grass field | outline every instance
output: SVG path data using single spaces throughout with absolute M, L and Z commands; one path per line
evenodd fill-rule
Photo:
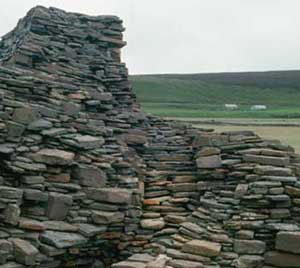
M 218 118 L 222 117 L 233 118 L 300 118 L 300 71 L 283 71 L 281 72 L 240 73 L 200 74 L 164 75 L 145 75 L 131 76 L 132 83 L 139 102 L 141 103 L 143 110 L 160 116 L 179 117 L 200 118 L 213 117 Z M 251 111 L 250 106 L 257 104 L 263 104 L 269 108 L 265 111 Z M 225 103 L 233 103 L 239 105 L 239 110 L 229 111 L 224 108 Z

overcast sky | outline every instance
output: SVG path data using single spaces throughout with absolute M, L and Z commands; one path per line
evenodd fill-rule
M 127 64 L 131 73 L 185 73 L 243 71 L 251 71 L 299 69 L 300 63 L 300 0 L 0 0 L 0 36 L 4 35 L 15 26 L 19 18 L 24 16 L 29 9 L 36 5 L 53 6 L 67 10 L 94 15 L 109 14 L 114 14 L 119 16 L 123 19 L 126 30 L 124 38 L 128 43 L 127 47 L 123 49 L 123 59 Z

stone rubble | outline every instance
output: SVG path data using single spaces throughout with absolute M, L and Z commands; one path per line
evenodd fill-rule
M 13 31 L 4 36 L 0 42 L 0 234 L 0 268 L 40 267 L 45 268 L 67 267 L 116 268 L 247 268 L 300 267 L 300 157 L 291 147 L 262 139 L 250 131 L 218 133 L 194 128 L 187 124 L 167 121 L 141 112 L 132 92 L 126 67 L 120 60 L 120 49 L 124 46 L 122 21 L 114 16 L 89 16 L 67 12 L 54 8 L 34 7 Z

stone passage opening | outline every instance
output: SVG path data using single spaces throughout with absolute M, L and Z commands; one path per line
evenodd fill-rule
M 43 268 L 72 267 L 106 268 L 113 264 L 112 268 L 209 268 L 300 267 L 299 203 L 300 189 L 299 174 L 300 158 L 291 147 L 272 141 L 265 141 L 250 131 L 217 133 L 196 129 L 188 125 L 170 122 L 140 112 L 130 85 L 126 67 L 120 60 L 120 49 L 126 44 L 122 39 L 123 26 L 120 19 L 113 16 L 89 16 L 66 12 L 53 8 L 36 7 L 28 12 L 13 31 L 4 36 L 0 44 L 0 268 L 39 267 Z

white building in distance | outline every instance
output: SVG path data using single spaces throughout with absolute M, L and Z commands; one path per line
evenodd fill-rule
M 251 108 L 251 110 L 266 110 L 267 108 L 267 106 L 265 105 L 252 105 Z
M 225 104 L 225 108 L 229 110 L 234 110 L 238 109 L 238 105 L 236 104 Z

